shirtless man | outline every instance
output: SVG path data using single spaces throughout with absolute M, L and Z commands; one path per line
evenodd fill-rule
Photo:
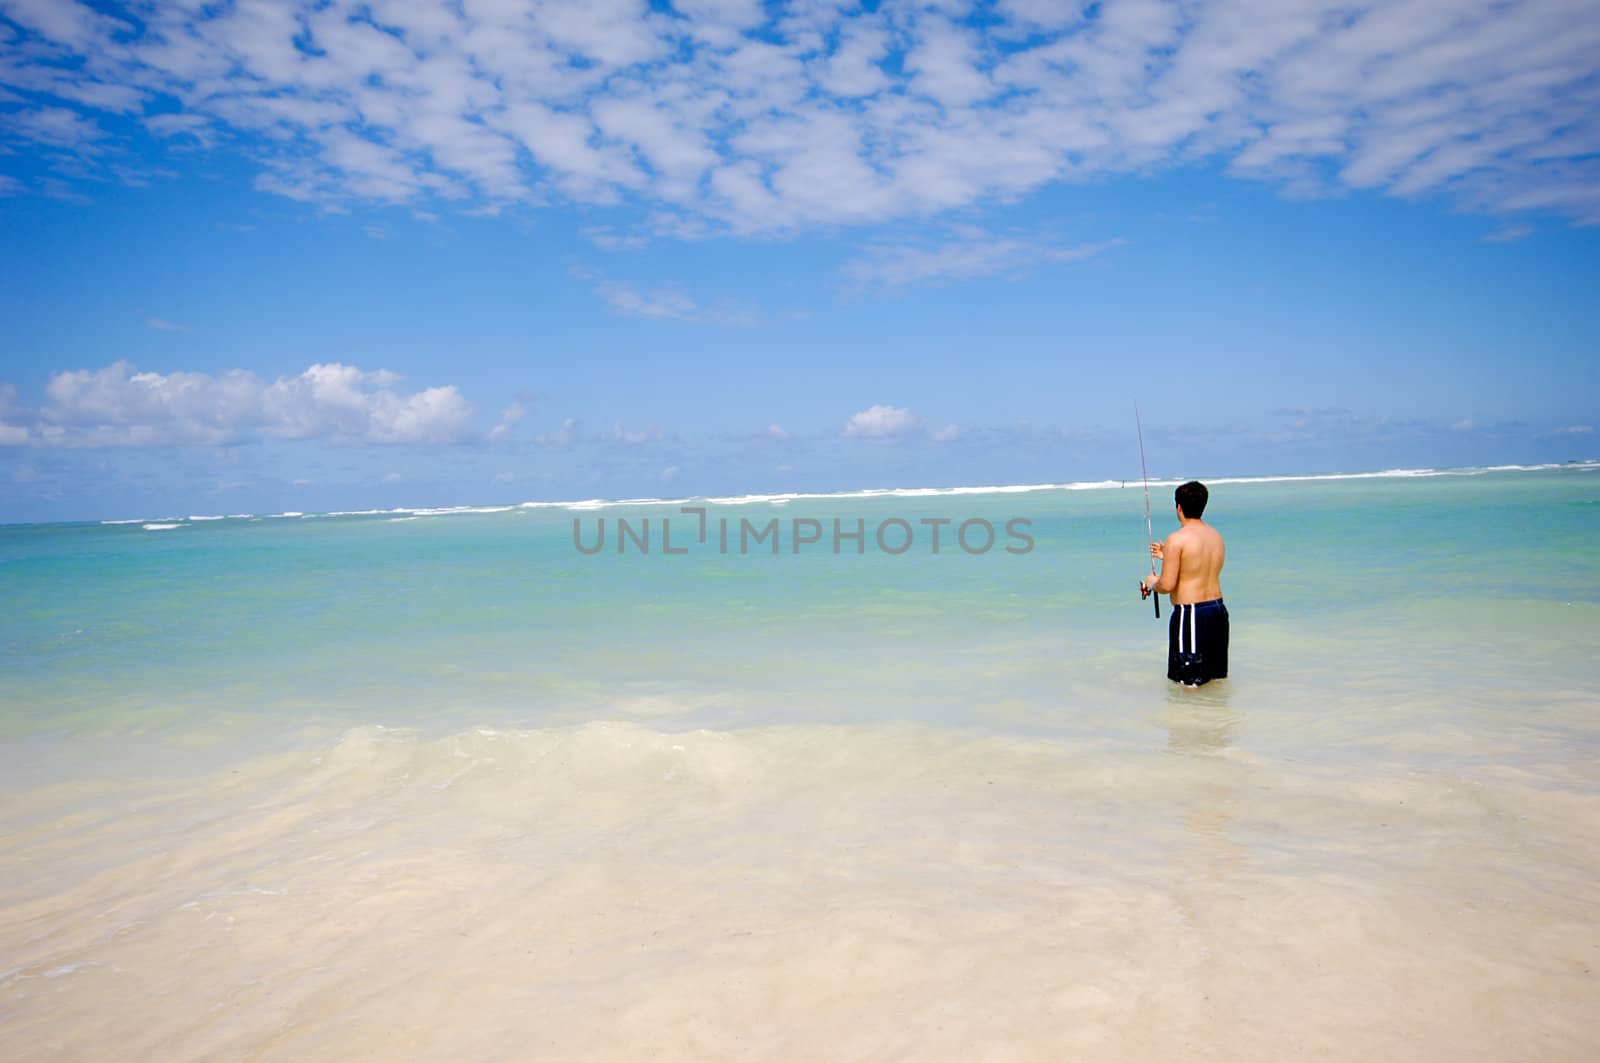
M 1224 564 L 1225 548 L 1221 535 L 1201 519 L 1208 500 L 1207 488 L 1195 480 L 1178 487 L 1175 493 L 1176 512 L 1182 526 L 1162 543 L 1151 542 L 1152 572 L 1141 584 L 1153 593 L 1168 594 L 1173 607 L 1169 627 L 1168 678 L 1191 689 L 1228 675 L 1229 617 L 1223 602 L 1219 576 Z M 1163 561 L 1159 578 L 1154 570 L 1154 559 Z

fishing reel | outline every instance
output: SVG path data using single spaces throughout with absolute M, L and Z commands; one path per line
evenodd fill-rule
M 1159 619 L 1160 615 L 1159 596 L 1141 580 L 1139 586 L 1141 601 L 1154 597 L 1154 603 L 1155 617 Z

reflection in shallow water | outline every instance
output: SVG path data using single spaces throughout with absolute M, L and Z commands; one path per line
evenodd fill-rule
M 1230 708 L 1231 687 L 1225 680 L 1194 690 L 1184 689 L 1172 683 L 1167 692 L 1167 706 L 1158 719 L 1168 730 L 1168 751 L 1175 754 L 1200 755 L 1216 754 L 1232 745 L 1238 737 L 1243 721 L 1242 715 Z

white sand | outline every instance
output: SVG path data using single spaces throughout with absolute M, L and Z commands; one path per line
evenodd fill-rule
M 1261 761 L 1229 743 L 1238 721 L 1221 708 L 1178 704 L 1165 715 L 1166 744 L 1029 741 L 910 726 L 802 726 L 669 734 L 626 723 L 423 741 L 405 732 L 360 729 L 326 750 L 258 758 L 186 783 L 67 784 L 10 796 L 0 828 L 0 1039 L 6 1058 L 867 1059 L 966 1060 L 1595 1059 L 1600 797 L 1581 773 L 1499 766 L 1451 773 Z

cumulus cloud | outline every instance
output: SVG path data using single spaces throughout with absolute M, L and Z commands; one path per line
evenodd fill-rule
M 766 232 L 925 214 L 1023 194 L 1046 184 L 1208 162 L 1300 195 L 1363 188 L 1490 211 L 1545 211 L 1600 224 L 1600 26 L 1591 0 L 1114 0 L 1095 5 L 1013 0 L 875 6 L 744 0 L 684 0 L 670 9 L 640 0 L 532 0 L 526 4 L 415 0 L 260 0 L 246 4 L 137 4 L 137 21 L 79 0 L 5 0 L 0 77 L 20 98 L 0 122 L 0 138 L 70 164 L 81 181 L 106 177 L 129 119 L 175 145 L 235 145 L 259 168 L 258 188 L 323 205 L 356 200 L 475 210 L 564 200 L 645 207 L 663 233 Z
M 877 440 L 900 437 L 916 429 L 919 422 L 909 409 L 879 404 L 853 414 L 847 422 L 843 430 L 843 436 Z
M 62 447 L 145 446 L 180 444 L 225 445 L 263 439 L 289 440 L 322 439 L 361 443 L 454 443 L 468 438 L 472 407 L 454 386 L 432 387 L 409 393 L 398 390 L 399 376 L 383 370 L 369 371 L 336 363 L 314 365 L 298 375 L 267 381 L 243 369 L 214 374 L 142 372 L 122 361 L 100 369 L 60 372 L 50 378 L 42 407 L 32 411 L 19 410 L 13 389 L 0 394 L 0 442 Z

